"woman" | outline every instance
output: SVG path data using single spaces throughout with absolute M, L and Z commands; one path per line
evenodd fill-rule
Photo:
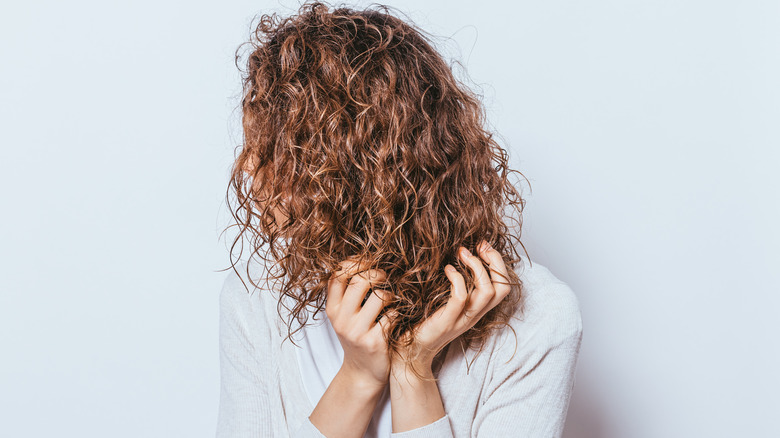
M 286 19 L 264 14 L 253 36 L 242 98 L 244 145 L 234 164 L 231 185 L 238 203 L 232 211 L 240 230 L 233 246 L 250 237 L 251 257 L 227 277 L 220 296 L 221 395 L 217 435 L 221 437 L 291 436 L 296 437 L 551 437 L 562 432 L 581 336 L 580 313 L 572 290 L 543 267 L 518 255 L 519 237 L 512 234 L 503 213 L 507 206 L 520 213 L 524 202 L 508 179 L 507 156 L 483 127 L 483 109 L 476 95 L 460 84 L 421 30 L 389 13 L 385 6 L 360 11 L 311 3 Z

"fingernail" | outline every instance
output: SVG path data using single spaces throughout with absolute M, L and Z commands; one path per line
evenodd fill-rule
M 445 271 L 449 272 L 453 272 L 454 271 L 454 267 L 448 264 L 445 267 Z
M 462 256 L 467 257 L 471 255 L 470 251 L 466 248 L 465 247 L 461 247 L 460 251 Z

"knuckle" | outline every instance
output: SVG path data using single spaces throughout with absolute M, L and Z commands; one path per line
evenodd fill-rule
M 336 271 L 329 277 L 328 282 L 328 287 L 331 288 L 336 287 L 340 284 L 346 283 L 345 282 L 346 277 L 344 272 L 342 271 Z
M 359 268 L 360 264 L 359 260 L 355 256 L 351 256 L 338 263 L 339 269 L 335 272 L 340 276 L 348 275 L 348 274 L 358 268 Z
M 371 288 L 371 282 L 367 279 L 363 277 L 361 277 L 356 279 L 352 285 L 353 289 L 362 290 L 360 291 L 366 292 L 370 290 Z
M 377 352 L 381 350 L 381 344 L 379 339 L 375 337 L 371 337 L 367 336 L 363 341 L 366 349 L 371 352 Z
M 370 353 L 374 353 L 379 351 L 379 343 L 373 336 L 369 336 L 365 334 L 363 334 L 358 341 L 360 348 Z
M 454 279 L 453 281 L 459 284 L 465 284 L 464 276 L 459 272 L 457 270 L 452 273 Z
M 489 305 L 489 304 L 492 300 L 493 299 L 495 294 L 493 293 L 485 293 L 480 295 L 477 299 L 475 304 L 477 308 L 482 309 Z
M 497 261 L 502 259 L 501 254 L 499 251 L 494 248 L 490 247 L 486 252 L 486 255 L 490 258 Z
M 331 304 L 330 304 L 326 302 L 325 311 L 326 315 L 331 322 L 334 323 L 337 318 L 337 310 L 335 305 Z
M 468 321 L 470 321 L 475 318 L 474 317 L 478 315 L 478 312 L 477 312 L 473 310 L 467 310 L 464 310 L 463 314 L 465 318 Z
M 386 304 L 390 297 L 390 295 L 388 291 L 383 289 L 373 289 L 374 295 L 378 296 L 377 297 L 381 302 Z
M 361 343 L 361 335 L 354 327 L 350 327 L 343 330 L 343 336 L 347 339 L 353 344 L 358 345 Z
M 355 287 L 365 287 L 369 285 L 370 283 L 368 279 L 364 276 L 361 274 L 360 274 L 353 276 L 350 280 L 349 285 Z
M 367 275 L 366 277 L 368 282 L 372 284 L 378 282 L 384 281 L 386 278 L 386 274 L 383 270 L 377 269 L 371 269 L 367 271 Z

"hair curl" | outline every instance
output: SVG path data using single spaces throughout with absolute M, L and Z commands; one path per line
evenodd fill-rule
M 355 255 L 374 269 L 384 269 L 388 280 L 380 288 L 392 291 L 392 300 L 383 310 L 395 309 L 399 315 L 388 331 L 387 343 L 392 352 L 400 346 L 401 335 L 447 303 L 451 285 L 442 268 L 449 262 L 464 275 L 468 291 L 475 285 L 472 273 L 456 256 L 459 245 L 472 249 L 483 238 L 504 255 L 513 292 L 460 337 L 467 348 L 477 346 L 481 351 L 492 330 L 506 325 L 522 301 L 522 283 L 514 268 L 521 262 L 515 242 L 522 244 L 503 220 L 506 206 L 517 209 L 516 222 L 519 226 L 525 201 L 508 179 L 509 170 L 507 155 L 484 126 L 485 114 L 478 96 L 457 80 L 422 29 L 391 15 L 386 5 L 360 11 L 342 7 L 330 11 L 324 3 L 304 3 L 297 14 L 282 19 L 276 14 L 263 14 L 249 42 L 251 48 L 243 78 L 242 112 L 243 146 L 233 165 L 228 195 L 235 191 L 237 204 L 230 209 L 239 229 L 230 253 L 245 234 L 252 238 L 253 255 L 267 244 L 275 267 L 282 270 L 274 279 L 286 278 L 280 292 L 295 301 L 287 326 L 289 339 L 293 319 L 306 323 L 311 305 L 315 315 L 324 309 L 329 277 L 344 259 Z M 282 211 L 286 220 L 279 220 L 274 211 Z

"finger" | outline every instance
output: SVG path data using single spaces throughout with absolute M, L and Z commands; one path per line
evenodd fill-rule
M 379 320 L 376 325 L 372 327 L 369 331 L 369 333 L 374 332 L 381 332 L 385 336 L 389 336 L 389 331 L 390 325 L 395 319 L 398 315 L 398 312 L 394 309 L 388 309 L 385 313 Z
M 340 268 L 332 273 L 328 281 L 328 294 L 326 302 L 326 306 L 336 309 L 340 305 L 347 287 L 349 279 L 355 274 L 368 268 L 367 264 L 359 261 L 355 256 L 350 256 L 339 264 Z
M 495 294 L 491 280 L 480 259 L 472 254 L 465 247 L 461 247 L 459 254 L 460 259 L 470 268 L 474 275 L 475 290 L 471 292 L 468 302 L 464 311 L 470 318 L 478 318 L 480 313 L 490 301 L 494 298 Z
M 374 269 L 369 269 L 358 273 L 351 278 L 344 293 L 339 307 L 339 311 L 347 312 L 345 314 L 353 315 L 359 312 L 364 299 L 369 289 L 375 284 L 383 282 L 386 278 L 385 271 Z
M 487 305 L 488 309 L 491 309 L 497 305 L 508 295 L 511 290 L 509 283 L 508 271 L 501 253 L 496 250 L 486 241 L 482 241 L 477 251 L 481 258 L 488 264 L 495 294 L 493 300 Z
M 444 268 L 446 277 L 447 276 L 451 284 L 450 293 L 450 297 L 447 303 L 443 308 L 442 313 L 442 318 L 450 325 L 454 325 L 465 308 L 468 297 L 464 277 L 452 265 L 448 264 Z
M 432 329 L 435 334 L 448 332 L 457 327 L 463 311 L 468 300 L 468 294 L 466 291 L 465 281 L 462 275 L 452 265 L 447 264 L 444 269 L 446 275 L 451 283 L 450 294 L 447 303 L 419 324 L 417 328 L 420 332 L 425 332 Z
M 389 291 L 382 289 L 372 289 L 368 298 L 359 311 L 356 323 L 364 331 L 369 331 L 376 322 L 376 318 L 388 302 L 390 295 Z

